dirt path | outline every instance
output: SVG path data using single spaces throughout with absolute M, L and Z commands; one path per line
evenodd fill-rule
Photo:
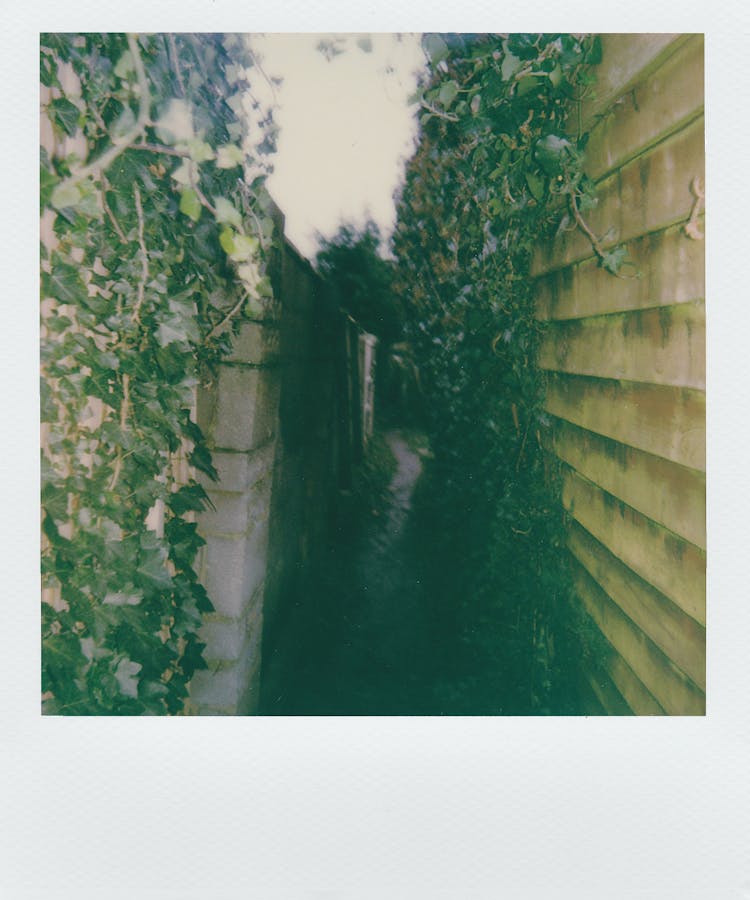
M 398 430 L 385 435 L 398 464 L 388 489 L 386 501 L 379 515 L 370 518 L 352 547 L 332 551 L 331 559 L 315 588 L 317 621 L 311 622 L 306 637 L 306 649 L 271 713 L 293 715 L 415 715 L 432 713 L 432 691 L 429 667 L 430 653 L 423 589 L 415 559 L 408 525 L 413 492 L 422 470 L 421 459 Z

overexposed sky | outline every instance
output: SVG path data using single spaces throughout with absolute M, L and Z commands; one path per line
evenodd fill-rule
M 252 48 L 260 54 L 265 73 L 283 78 L 282 86 L 277 87 L 275 120 L 280 129 L 269 189 L 285 215 L 287 236 L 305 256 L 315 256 L 317 233 L 331 237 L 343 220 L 363 224 L 370 216 L 387 236 L 395 221 L 393 194 L 402 177 L 404 164 L 413 151 L 416 107 L 407 103 L 416 86 L 417 73 L 425 63 L 419 34 L 336 35 L 284 33 L 252 36 Z M 321 40 L 335 40 L 342 52 L 329 59 L 317 47 Z

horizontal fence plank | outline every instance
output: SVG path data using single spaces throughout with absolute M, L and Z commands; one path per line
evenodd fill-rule
M 628 245 L 629 254 L 641 278 L 616 278 L 599 266 L 597 259 L 588 259 L 570 267 L 556 270 L 536 282 L 536 316 L 541 320 L 566 320 L 596 315 L 665 306 L 705 299 L 705 241 L 693 241 L 687 237 L 681 224 L 642 236 Z
M 704 626 L 706 621 L 706 555 L 704 551 L 682 540 L 587 480 L 571 469 L 566 468 L 563 477 L 563 505 L 578 523 L 638 576 L 674 602 L 682 611 Z
M 587 648 L 587 666 L 582 678 L 584 699 L 593 695 L 594 701 L 601 709 L 593 715 L 664 715 L 664 710 L 649 692 L 612 645 L 602 635 L 596 623 L 587 613 L 586 618 L 592 628 L 596 629 L 600 637 L 595 646 Z
M 677 131 L 703 111 L 704 97 L 704 35 L 692 35 L 660 66 L 646 77 L 640 77 L 628 93 L 616 101 L 610 110 L 594 127 L 586 147 L 586 170 L 592 178 L 597 179 L 625 163 L 639 152 Z
M 641 384 L 550 373 L 547 377 L 546 408 L 552 415 L 632 447 L 697 470 L 705 471 L 705 394 L 688 388 Z
M 694 686 L 671 662 L 658 648 L 613 602 L 582 566 L 574 565 L 573 570 L 574 583 L 585 608 L 604 635 L 666 713 L 672 715 L 705 715 L 705 695 Z M 610 670 L 616 685 L 620 688 L 616 678 Z
M 665 711 L 636 675 L 630 667 L 614 649 L 606 661 L 610 677 L 617 690 L 624 699 L 632 714 L 640 716 L 661 716 L 665 715 Z
M 593 681 L 593 675 L 589 672 L 581 672 L 576 680 L 577 703 L 581 715 L 588 717 L 595 716 L 616 715 L 620 713 L 610 711 L 603 703 Z M 612 685 L 612 690 L 616 690 Z
M 602 61 L 596 69 L 596 83 L 582 104 L 581 115 L 584 126 L 588 129 L 593 121 L 621 96 L 659 66 L 687 40 L 686 36 L 678 33 L 614 33 L 601 35 L 602 47 Z
M 604 247 L 611 247 L 688 220 L 696 200 L 690 187 L 697 176 L 704 180 L 704 120 L 701 116 L 686 128 L 632 161 L 597 185 L 598 205 L 584 214 L 589 228 L 598 235 Z M 563 231 L 555 240 L 535 250 L 531 273 L 536 276 L 593 256 L 592 244 L 579 228 Z
M 706 478 L 704 473 L 643 452 L 559 420 L 555 425 L 552 446 L 557 456 L 589 480 L 654 521 L 701 548 L 706 549 Z
M 571 552 L 613 601 L 701 691 L 705 691 L 706 677 L 706 630 L 691 617 L 686 615 L 679 607 L 636 575 L 575 521 L 569 529 L 568 545 Z
M 633 715 L 633 711 L 615 685 L 608 671 L 603 666 L 599 666 L 595 669 L 591 669 L 586 673 L 585 680 L 588 691 L 592 692 L 602 710 L 601 714 L 613 716 L 622 715 Z
M 540 367 L 547 370 L 616 379 L 705 389 L 705 308 L 702 300 L 689 304 L 605 315 L 553 324 L 548 327 L 541 344 L 538 360 Z

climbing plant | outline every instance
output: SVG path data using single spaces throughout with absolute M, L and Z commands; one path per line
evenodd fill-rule
M 43 129 L 40 170 L 42 339 L 41 364 L 43 585 L 42 623 L 43 703 L 45 712 L 61 714 L 162 714 L 182 711 L 191 675 L 205 665 L 198 633 L 202 615 L 213 607 L 195 572 L 196 555 L 202 543 L 193 516 L 209 502 L 197 475 L 216 478 L 204 436 L 194 419 L 195 390 L 229 348 L 231 334 L 243 317 L 259 315 L 272 296 L 265 262 L 274 237 L 270 201 L 264 189 L 264 155 L 273 143 L 270 110 L 248 90 L 248 78 L 263 71 L 243 38 L 223 35 L 43 34 L 40 47 Z
M 350 224 L 342 224 L 332 238 L 322 240 L 316 258 L 316 269 L 324 279 L 331 302 L 351 315 L 368 331 L 374 334 L 386 344 L 398 340 L 401 332 L 400 307 L 394 299 L 392 288 L 393 263 L 379 255 L 380 233 L 377 224 L 369 220 L 362 229 Z
M 494 653 L 504 686 L 487 710 L 514 712 L 549 709 L 552 678 L 549 650 L 560 630 L 568 584 L 561 553 L 562 531 L 554 469 L 543 448 L 550 424 L 542 405 L 543 383 L 535 361 L 541 326 L 535 319 L 530 268 L 535 247 L 558 228 L 579 227 L 587 233 L 601 265 L 615 274 L 624 264 L 624 249 L 605 250 L 586 223 L 585 214 L 597 201 L 581 163 L 587 136 L 579 130 L 578 105 L 593 83 L 591 68 L 601 58 L 598 38 L 572 34 L 428 35 L 423 39 L 430 70 L 419 91 L 421 134 L 417 152 L 408 166 L 393 243 L 399 266 L 397 281 L 426 396 L 434 453 L 431 521 L 440 523 L 435 540 L 443 538 L 445 566 L 435 579 L 436 600 L 448 617 L 447 629 L 462 629 L 474 655 L 491 662 Z

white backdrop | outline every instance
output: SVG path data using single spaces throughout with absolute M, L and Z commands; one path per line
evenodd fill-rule
M 739 0 L 705 9 L 706 3 L 633 0 L 612 14 L 602 4 L 505 2 L 294 0 L 243 4 L 224 0 L 139 0 L 116 4 L 46 1 L 3 7 L 2 184 L 3 262 L 2 396 L 3 549 L 2 768 L 0 895 L 16 900 L 255 898 L 266 900 L 474 900 L 549 898 L 556 900 L 690 900 L 750 898 L 749 657 L 747 484 L 748 298 L 748 11 Z M 37 175 L 38 31 L 118 30 L 349 31 L 706 31 L 708 36 L 709 582 L 709 714 L 701 719 L 69 719 L 39 717 L 37 304 L 38 264 Z

